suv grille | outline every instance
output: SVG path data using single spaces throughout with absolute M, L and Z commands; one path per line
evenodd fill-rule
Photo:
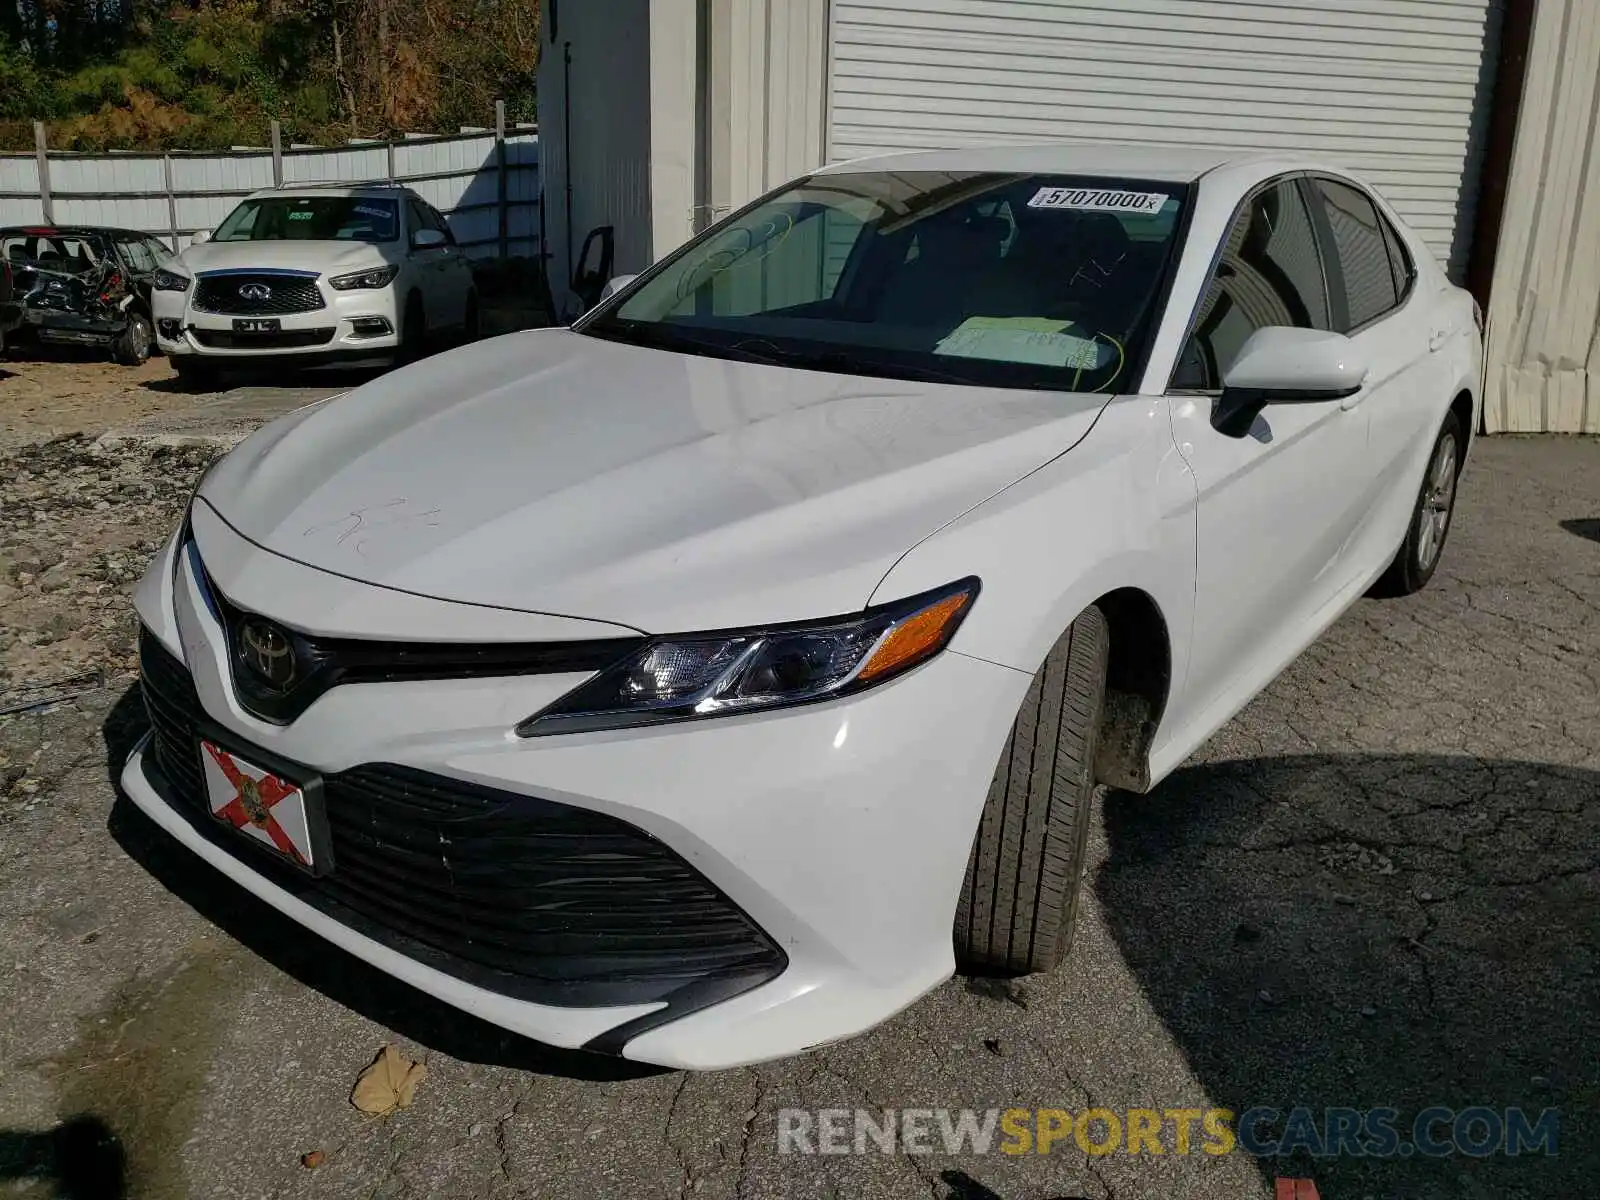
M 314 276 L 304 275 L 230 273 L 199 276 L 192 306 L 199 311 L 236 315 L 281 315 L 319 310 L 326 307 Z
M 728 981 L 722 997 L 753 988 L 782 972 L 787 956 L 737 906 L 663 842 L 610 815 L 390 764 L 365 764 L 321 779 L 332 841 L 332 873 L 313 879 L 260 854 L 208 816 L 197 741 L 204 716 L 187 669 L 146 630 L 140 632 L 141 685 L 155 734 L 148 763 L 163 778 L 153 781 L 208 838 L 311 904 L 358 931 L 438 970 L 508 995 L 553 1005 L 593 1006 L 652 1002 L 709 979 Z

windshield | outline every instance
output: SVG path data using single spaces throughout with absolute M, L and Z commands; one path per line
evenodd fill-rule
M 692 353 L 779 362 L 847 373 L 933 379 L 987 385 L 1093 391 L 1131 390 L 1168 264 L 1173 258 L 1187 185 L 1094 177 L 938 172 L 863 172 L 819 175 L 792 185 L 692 242 L 618 302 L 609 303 L 576 327 L 587 334 Z
M 13 229 L 0 230 L 0 254 L 11 263 L 25 263 L 61 273 L 80 274 L 98 265 L 108 255 L 105 243 L 98 235 L 66 233 L 52 230 Z
M 394 241 L 398 235 L 398 204 L 394 199 L 330 196 L 286 196 L 248 199 L 235 208 L 216 230 L 211 240 L 225 242 L 281 240 L 348 240 L 377 243 Z

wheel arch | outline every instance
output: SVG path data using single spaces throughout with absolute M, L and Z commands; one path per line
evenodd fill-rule
M 1171 692 L 1173 672 L 1172 644 L 1166 619 L 1154 597 L 1137 587 L 1121 587 L 1102 595 L 1093 603 L 1106 617 L 1110 641 L 1110 657 L 1095 760 L 1096 780 L 1109 786 L 1140 792 L 1147 791 L 1151 784 L 1150 751 Z
M 1465 465 L 1466 455 L 1475 439 L 1477 431 L 1476 426 L 1476 406 L 1474 396 L 1469 388 L 1463 387 L 1457 392 L 1448 409 L 1458 417 L 1466 441 L 1458 470 Z

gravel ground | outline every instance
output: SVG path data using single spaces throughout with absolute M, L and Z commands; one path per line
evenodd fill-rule
M 32 706 L 0 719 L 0 1173 L 0 1195 L 151 1198 L 661 1196 L 937 1197 L 947 1200 L 1270 1196 L 1278 1174 L 1316 1177 L 1323 1197 L 1550 1197 L 1594 1194 L 1600 1089 L 1600 443 L 1496 439 L 1478 447 L 1443 567 L 1426 593 L 1406 601 L 1363 601 L 1152 797 L 1110 794 L 1096 810 L 1088 891 L 1073 956 L 1058 975 L 1001 985 L 957 978 L 873 1033 L 787 1062 L 697 1076 L 653 1071 L 536 1046 L 459 1015 L 321 945 L 168 845 L 110 783 L 143 723 L 132 668 L 127 594 L 213 445 L 83 437 L 0 451 L 0 707 Z M 1561 1109 L 1557 1156 L 1258 1160 L 1242 1153 L 1086 1156 L 1068 1138 L 1049 1155 L 779 1155 L 776 1116 L 783 1107 L 1111 1107 L 1393 1106 L 1409 1116 L 1429 1104 Z M 361 1114 L 347 1102 L 356 1075 L 385 1041 L 429 1065 L 413 1106 L 384 1119 Z

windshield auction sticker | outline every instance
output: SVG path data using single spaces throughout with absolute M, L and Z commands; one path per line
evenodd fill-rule
M 1048 187 L 1041 187 L 1028 202 L 1028 208 L 1059 209 L 1152 215 L 1158 214 L 1169 197 L 1164 193 L 1150 193 L 1120 190 Z

